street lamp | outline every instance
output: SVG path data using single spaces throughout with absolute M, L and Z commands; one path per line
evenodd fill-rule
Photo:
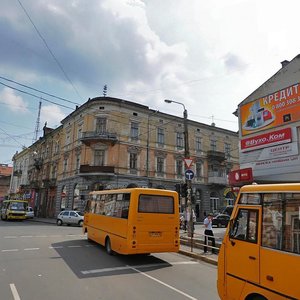
M 183 111 L 184 127 L 184 139 L 185 149 L 184 147 L 185 153 L 185 159 L 189 159 L 190 155 L 189 148 L 188 129 L 187 110 L 185 107 L 184 103 L 178 102 L 173 100 L 165 99 L 164 101 L 167 103 L 175 103 L 183 106 L 184 112 Z M 193 224 L 193 213 L 191 205 L 191 180 L 186 178 L 187 190 L 186 205 L 185 205 L 190 217 L 188 221 L 189 221 L 189 234 L 192 238 L 193 236 L 193 229 L 194 231 Z

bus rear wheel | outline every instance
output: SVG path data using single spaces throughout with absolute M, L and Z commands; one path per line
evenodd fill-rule
M 111 247 L 111 242 L 109 237 L 107 237 L 105 242 L 105 246 L 106 252 L 110 255 L 114 254 L 113 253 L 113 251 Z

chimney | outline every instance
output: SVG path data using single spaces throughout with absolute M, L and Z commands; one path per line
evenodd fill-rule
M 283 68 L 289 64 L 290 62 L 287 60 L 285 60 L 281 62 L 282 68 Z

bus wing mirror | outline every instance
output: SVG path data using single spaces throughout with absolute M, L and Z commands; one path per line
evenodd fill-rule
M 235 245 L 235 241 L 231 238 L 234 236 L 234 219 L 231 219 L 229 222 L 229 239 L 233 247 Z

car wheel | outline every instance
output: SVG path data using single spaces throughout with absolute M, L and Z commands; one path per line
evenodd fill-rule
M 57 221 L 57 225 L 60 226 L 63 224 L 62 220 L 58 219 Z
M 111 246 L 111 242 L 109 237 L 107 237 L 105 243 L 105 247 L 107 254 L 112 255 L 113 253 Z
M 78 225 L 82 227 L 83 225 L 83 220 L 80 220 L 78 223 Z

